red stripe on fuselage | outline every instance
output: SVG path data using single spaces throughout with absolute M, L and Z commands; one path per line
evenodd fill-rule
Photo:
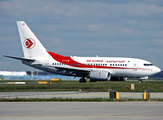
M 86 65 L 84 64 L 83 66 L 83 63 L 80 63 L 74 60 L 70 57 L 66 57 L 55 53 L 53 53 L 49 51 L 47 51 L 52 57 L 53 59 L 59 62 L 70 66 L 84 68 L 95 68 L 95 65 L 91 66 L 93 65 Z M 104 66 L 98 66 L 98 68 L 104 68 Z M 97 69 L 97 66 L 96 67 Z
M 66 64 L 76 64 L 74 65 L 78 64 L 82 64 L 78 62 L 77 62 L 72 59 L 70 58 L 72 57 L 67 57 L 54 53 L 47 51 L 53 58 L 55 60 L 61 63 Z
M 92 65 L 89 65 L 85 63 L 80 63 L 74 60 L 70 57 L 66 57 L 49 51 L 47 51 L 52 57 L 53 59 L 63 64 L 65 64 L 73 67 L 86 68 L 100 68 L 107 69 L 105 68 L 110 69 L 135 69 L 144 70 L 148 70 L 150 69 L 142 68 L 133 68 L 119 67 L 111 67 L 105 66 L 93 65 L 96 63 L 92 63 Z

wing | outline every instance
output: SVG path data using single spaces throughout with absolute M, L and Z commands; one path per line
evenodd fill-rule
M 41 67 L 38 63 L 35 67 L 34 63 L 33 65 L 29 65 L 39 69 L 49 72 L 56 74 L 59 74 L 69 76 L 81 77 L 85 77 L 88 76 L 91 70 L 81 69 L 82 68 L 78 69 L 78 68 L 75 69 L 67 67 L 55 67 L 55 72 L 54 69 L 50 70 L 53 66 L 50 66 L 46 67 L 41 65 Z M 4 57 L 6 57 L 19 60 L 23 61 L 23 63 L 26 62 L 34 62 L 35 60 L 27 58 L 20 57 L 8 56 L 4 55 Z
M 91 70 L 79 69 L 66 68 L 64 67 L 65 68 L 60 67 L 56 67 L 55 66 L 57 75 L 59 73 L 64 74 L 70 76 L 80 77 L 84 77 L 88 76 Z

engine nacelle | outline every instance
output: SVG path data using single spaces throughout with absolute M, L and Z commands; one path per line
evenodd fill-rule
M 109 72 L 105 71 L 91 71 L 90 74 L 90 81 L 106 81 L 110 80 L 111 76 L 111 74 Z

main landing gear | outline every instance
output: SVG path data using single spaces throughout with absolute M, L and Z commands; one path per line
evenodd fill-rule
M 143 83 L 143 80 L 140 80 L 137 82 L 142 83 Z
M 86 79 L 84 77 L 80 79 L 79 82 L 82 83 L 86 83 Z

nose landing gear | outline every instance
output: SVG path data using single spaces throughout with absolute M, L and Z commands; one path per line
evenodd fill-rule
M 144 77 L 141 77 L 139 81 L 137 82 L 142 83 L 143 83 L 143 80 L 147 80 L 148 78 L 148 76 Z

